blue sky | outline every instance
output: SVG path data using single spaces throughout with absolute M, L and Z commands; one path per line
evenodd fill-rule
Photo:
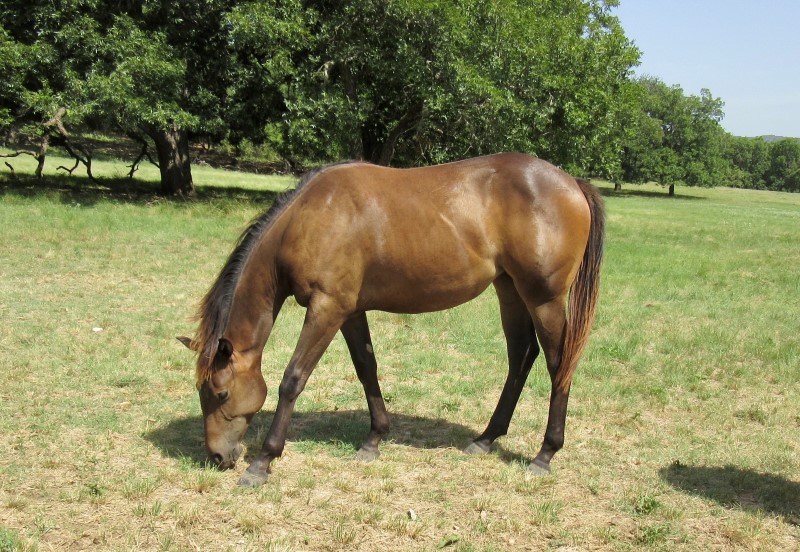
M 620 20 L 627 35 L 642 52 L 641 63 L 635 73 L 653 75 L 669 85 L 679 84 L 686 94 L 698 94 L 702 88 L 708 88 L 714 96 L 725 101 L 723 127 L 736 136 L 756 136 L 770 134 L 800 138 L 800 0 L 620 0 L 620 6 L 612 11 Z

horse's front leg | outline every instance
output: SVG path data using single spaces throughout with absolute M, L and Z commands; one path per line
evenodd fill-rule
M 371 429 L 356 455 L 356 459 L 369 462 L 379 457 L 379 445 L 383 437 L 389 431 L 389 418 L 387 413 L 377 377 L 377 365 L 371 341 L 366 314 L 362 312 L 351 318 L 343 324 L 341 330 L 346 342 L 359 379 L 364 389 L 369 409 L 371 421 Z
M 285 371 L 279 390 L 279 399 L 275 414 L 259 455 L 253 461 L 239 480 L 241 486 L 258 486 L 266 481 L 272 460 L 281 456 L 285 446 L 286 436 L 296 401 L 317 363 L 346 318 L 334 302 L 326 298 L 318 298 L 309 305 L 295 351 Z

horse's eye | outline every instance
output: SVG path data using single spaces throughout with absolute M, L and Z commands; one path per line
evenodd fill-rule
M 217 393 L 217 399 L 221 402 L 223 402 L 227 400 L 229 395 L 229 393 L 226 389 L 225 391 L 221 391 Z

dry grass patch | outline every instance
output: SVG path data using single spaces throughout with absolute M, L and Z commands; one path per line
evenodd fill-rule
M 609 195 L 608 253 L 597 325 L 573 385 L 565 449 L 555 457 L 552 476 L 531 479 L 525 467 L 538 448 L 545 422 L 549 382 L 538 360 L 507 435 L 485 457 L 464 456 L 459 450 L 487 424 L 505 376 L 504 344 L 492 293 L 451 312 L 413 316 L 373 313 L 370 319 L 382 383 L 393 425 L 378 461 L 365 465 L 351 459 L 370 425 L 365 402 L 342 340 L 336 339 L 299 400 L 285 455 L 264 488 L 239 490 L 235 485 L 246 464 L 224 473 L 205 466 L 199 406 L 192 379 L 191 359 L 173 336 L 192 332 L 188 316 L 223 262 L 240 230 L 271 198 L 256 195 L 186 203 L 152 202 L 68 192 L 6 189 L 0 196 L 0 344 L 7 376 L 0 394 L 0 538 L 0 550 L 382 550 L 386 551 L 611 550 L 794 550 L 800 541 L 800 389 L 800 341 L 797 335 L 800 197 L 725 190 L 696 190 L 694 200 L 670 201 L 633 194 Z M 304 313 L 288 303 L 266 350 L 264 368 L 270 395 L 246 439 L 248 457 L 259 448 L 272 416 L 279 379 L 293 349 Z

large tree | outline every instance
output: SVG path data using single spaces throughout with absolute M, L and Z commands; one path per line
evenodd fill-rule
M 613 1 L 558 0 L 535 4 L 513 0 L 392 0 L 342 1 L 306 0 L 303 4 L 309 14 L 313 40 L 309 40 L 292 86 L 287 87 L 286 108 L 279 145 L 287 155 L 326 157 L 346 155 L 379 163 L 417 164 L 443 161 L 502 150 L 528 151 L 550 159 L 576 172 L 618 175 L 622 136 L 622 119 L 633 99 L 629 75 L 639 53 L 625 37 L 617 19 L 609 14 Z
M 59 138 L 58 145 L 69 144 L 68 128 L 96 128 L 126 133 L 155 149 L 161 174 L 162 192 L 169 194 L 191 194 L 193 190 L 189 153 L 189 133 L 218 137 L 224 135 L 225 122 L 221 111 L 229 82 L 227 40 L 224 18 L 231 3 L 221 0 L 158 2 L 150 0 L 72 0 L 56 3 L 40 1 L 30 2 L 8 1 L 0 9 L 4 26 L 1 36 L 5 49 L 16 48 L 26 54 L 24 72 L 28 78 L 16 79 L 2 94 L 0 108 L 5 124 L 18 134 L 44 143 L 43 154 L 50 136 Z M 51 123 L 57 117 L 58 125 Z

